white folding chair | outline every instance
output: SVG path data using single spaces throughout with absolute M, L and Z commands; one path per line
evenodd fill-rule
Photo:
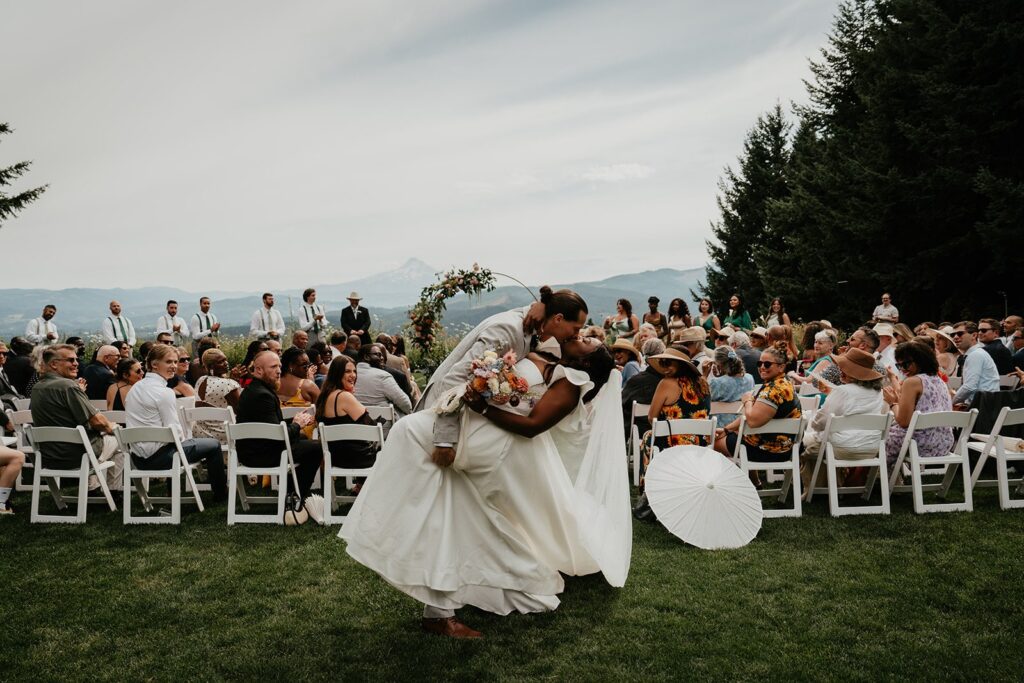
M 312 406 L 300 407 L 302 406 L 295 406 L 293 407 L 283 407 L 281 408 L 283 419 L 286 421 L 290 420 L 300 413 L 305 412 L 313 413 L 314 409 Z
M 165 427 L 151 427 L 117 428 L 114 432 L 124 456 L 123 485 L 123 524 L 179 524 L 181 517 L 181 479 L 183 474 L 190 487 L 197 507 L 201 513 L 205 508 L 195 485 L 194 471 L 200 463 L 189 463 L 185 456 L 177 426 Z M 168 444 L 174 444 L 175 448 L 170 467 L 166 469 L 146 469 L 136 468 L 130 454 L 132 445 L 142 442 Z M 155 515 L 133 515 L 131 511 L 132 490 L 133 486 L 145 510 L 152 513 L 154 503 L 171 505 L 171 516 Z M 170 479 L 171 497 L 156 497 L 149 495 L 148 488 L 149 480 L 157 478 Z
M 397 419 L 397 414 L 393 405 L 389 403 L 382 406 L 366 406 L 367 413 L 371 419 L 382 425 L 383 431 L 385 438 Z
M 1019 377 L 1015 374 L 999 375 L 999 382 L 1000 390 L 1015 390 L 1019 383 Z
M 742 402 L 740 401 L 729 402 L 713 401 L 710 405 L 709 415 L 714 416 L 720 414 L 739 414 L 742 410 Z
M 655 439 L 670 436 L 690 435 L 707 438 L 709 446 L 713 445 L 716 427 L 716 422 L 711 419 L 672 419 L 668 420 L 655 420 L 652 424 L 650 446 L 652 459 L 658 450 L 655 446 Z
M 324 461 L 324 505 L 323 518 L 326 525 L 343 523 L 347 515 L 334 515 L 339 502 L 351 502 L 355 500 L 355 496 L 339 496 L 335 493 L 334 482 L 335 477 L 347 477 L 347 485 L 351 487 L 351 479 L 357 477 L 368 477 L 374 468 L 345 468 L 334 465 L 328 444 L 334 441 L 361 441 L 373 444 L 378 448 L 383 444 L 384 438 L 382 425 L 344 424 L 346 425 L 320 425 L 319 435 Z
M 1008 470 L 1009 463 L 1020 463 L 1024 466 L 1024 452 L 1019 450 L 1022 439 L 1000 435 L 1004 428 L 1024 424 L 1024 408 L 1014 409 L 1004 406 L 1000 411 L 989 435 L 973 433 L 967 448 L 980 452 L 979 458 L 975 465 L 971 477 L 971 487 L 989 487 L 994 486 L 998 488 L 1000 507 L 1004 510 L 1024 507 L 1024 499 L 1011 497 L 1010 488 L 1011 484 L 1016 486 L 1015 495 L 1024 494 L 1024 476 L 1009 477 Z M 990 457 L 996 458 L 997 479 L 979 479 L 983 468 Z
M 809 396 L 811 395 L 799 395 L 798 399 L 800 403 L 801 413 L 809 418 L 819 409 L 819 399 L 817 395 Z
M 820 390 L 811 382 L 804 382 L 799 385 L 798 394 L 800 396 L 809 396 L 814 395 L 815 397 L 820 394 Z
M 16 411 L 30 410 L 30 398 L 14 398 L 13 402 Z
M 890 489 L 893 494 L 912 492 L 915 512 L 921 514 L 929 512 L 972 511 L 973 507 L 968 442 L 971 429 L 979 413 L 976 409 L 969 412 L 942 412 L 924 413 L 914 411 L 896 462 L 890 477 Z M 914 435 L 916 430 L 945 427 L 962 430 L 950 452 L 944 455 L 929 457 L 921 457 Z M 924 492 L 938 492 L 941 499 L 946 498 L 958 467 L 962 468 L 964 488 L 964 501 L 959 503 L 924 503 Z M 923 471 L 924 466 L 940 466 L 939 474 L 944 473 L 943 481 L 934 483 L 924 483 L 923 478 L 928 472 Z M 910 485 L 897 483 L 904 461 L 908 461 L 912 481 Z
M 813 469 L 807 494 L 807 502 L 811 501 L 815 492 L 828 492 L 831 516 L 840 516 L 856 514 L 890 514 L 890 504 L 889 483 L 887 474 L 885 445 L 887 435 L 893 419 L 891 413 L 843 416 L 829 415 L 822 438 L 821 447 Z M 832 437 L 843 431 L 870 431 L 878 434 L 878 442 L 870 457 L 864 458 L 838 457 Z M 873 468 L 863 486 L 857 487 L 839 487 L 837 473 L 839 468 L 850 468 L 869 467 Z M 865 500 L 869 500 L 877 479 L 881 479 L 881 504 L 877 506 L 839 506 L 839 494 L 861 494 Z M 816 485 L 823 459 L 827 474 L 827 488 L 823 491 Z
M 88 502 L 106 502 L 111 511 L 116 511 L 116 506 L 106 481 L 106 470 L 114 466 L 114 461 L 99 462 L 84 427 L 69 428 L 65 427 L 38 427 L 28 424 L 24 427 L 26 437 L 36 454 L 33 475 L 30 522 L 84 523 L 86 519 L 86 510 Z M 45 467 L 42 463 L 41 446 L 48 443 L 74 444 L 82 448 L 81 464 L 76 468 Z M 59 510 L 64 510 L 68 501 L 77 501 L 76 515 L 72 516 L 60 514 L 50 515 L 40 513 L 39 509 L 43 478 L 47 479 L 47 487 Z M 90 474 L 97 477 L 104 499 L 90 499 L 88 495 Z M 61 484 L 63 479 L 76 481 L 78 486 L 77 496 L 72 497 L 62 495 Z
M 107 403 L 105 399 L 89 399 L 89 402 L 95 410 L 99 411 L 103 411 L 107 409 Z
M 285 481 L 290 472 L 294 477 L 294 461 L 292 455 L 287 425 L 283 420 L 280 424 L 252 423 L 228 424 L 226 428 L 229 449 L 228 456 L 228 481 L 229 493 L 228 524 L 243 523 L 260 523 L 283 524 L 287 488 Z M 281 442 L 282 449 L 278 464 L 267 466 L 246 466 L 241 464 L 238 458 L 237 448 L 238 442 L 251 439 L 261 439 Z M 246 493 L 244 480 L 250 475 L 266 475 L 277 476 L 279 483 L 277 496 L 251 496 Z M 243 514 L 236 511 L 236 497 L 244 512 L 248 512 L 251 503 L 276 503 L 277 509 L 276 514 Z
M 31 411 L 27 409 L 17 410 L 18 411 L 6 410 L 6 414 L 14 429 L 15 443 L 12 447 L 25 453 L 25 462 L 23 466 L 23 471 L 15 483 L 15 490 L 19 492 L 32 491 L 32 483 L 24 483 L 23 479 L 29 474 L 28 470 L 34 468 L 34 450 L 26 438 L 24 430 L 25 426 L 33 423 Z
M 124 426 L 126 425 L 127 413 L 123 410 L 102 410 L 104 411 L 99 411 L 101 415 L 113 424 Z
M 632 460 L 633 476 L 633 484 L 638 487 L 640 481 L 641 439 L 637 422 L 637 418 L 646 418 L 649 412 L 650 404 L 641 404 L 634 401 L 632 403 L 630 422 L 630 436 L 628 454 Z
M 738 433 L 734 458 L 745 473 L 753 470 L 769 472 L 776 471 L 785 472 L 779 488 L 765 488 L 759 491 L 760 497 L 777 497 L 778 502 L 783 503 L 792 488 L 793 506 L 787 509 L 763 509 L 764 517 L 799 517 L 802 513 L 801 502 L 802 498 L 799 471 L 799 449 L 805 423 L 802 418 L 773 419 L 760 427 L 749 427 L 744 416 L 742 414 Z M 744 440 L 744 436 L 765 433 L 792 435 L 793 442 L 789 459 L 782 462 L 753 462 L 749 460 Z
M 230 406 L 222 408 L 207 406 L 204 407 L 180 408 L 181 422 L 190 438 L 197 422 L 219 422 L 226 428 L 228 424 L 235 424 L 235 416 L 234 411 Z M 197 486 L 199 491 L 211 491 L 209 483 L 198 483 Z M 228 452 L 228 446 L 225 442 L 221 447 L 225 457 Z

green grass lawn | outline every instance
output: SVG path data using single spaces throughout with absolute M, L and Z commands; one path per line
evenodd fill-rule
M 227 525 L 224 505 L 185 514 L 181 527 L 124 527 L 120 515 L 92 506 L 85 526 L 29 525 L 27 493 L 16 496 L 17 517 L 0 519 L 0 566 L 6 589 L 0 607 L 0 680 L 274 680 L 541 679 L 598 680 L 765 679 L 980 679 L 1019 680 L 1022 674 L 1024 512 L 1000 512 L 992 490 L 977 495 L 977 512 L 914 516 L 907 496 L 899 496 L 892 516 L 829 518 L 825 499 L 806 507 L 802 519 L 767 520 L 758 538 L 741 550 L 710 552 L 687 546 L 656 524 L 636 523 L 631 575 L 624 589 L 610 589 L 600 577 L 569 578 L 561 607 L 551 614 L 500 617 L 469 608 L 460 611 L 462 620 L 486 633 L 483 641 L 453 641 L 423 634 L 418 629 L 421 607 L 349 558 L 332 530 L 311 525 L 299 528 Z

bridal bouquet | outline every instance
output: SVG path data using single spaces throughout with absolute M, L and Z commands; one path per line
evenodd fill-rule
M 508 404 L 515 407 L 524 399 L 530 399 L 528 381 L 516 373 L 515 368 L 518 356 L 511 350 L 502 355 L 492 350 L 486 350 L 483 355 L 470 361 L 469 367 L 471 378 L 465 386 L 449 391 L 440 401 L 437 407 L 438 414 L 453 414 L 461 408 L 463 395 L 469 388 L 481 395 L 485 400 L 498 405 Z

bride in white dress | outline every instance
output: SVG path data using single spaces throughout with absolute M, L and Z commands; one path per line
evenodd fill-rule
M 614 365 L 607 348 L 594 340 L 571 340 L 562 346 L 564 365 L 554 365 L 533 354 L 517 362 L 516 371 L 529 381 L 536 405 L 523 401 L 518 407 L 485 405 L 478 396 L 469 396 L 469 405 L 485 414 L 463 410 L 460 438 L 452 467 L 440 468 L 432 461 L 434 411 L 426 409 L 396 422 L 339 535 L 348 541 L 347 553 L 399 589 L 426 605 L 425 617 L 437 616 L 479 636 L 453 619 L 451 611 L 468 604 L 498 614 L 555 610 L 564 584 L 561 574 L 582 575 L 604 570 L 610 582 L 621 587 L 628 569 L 631 536 L 627 471 L 625 464 L 617 377 L 607 381 Z M 607 407 L 599 412 L 586 404 L 603 388 L 596 404 Z

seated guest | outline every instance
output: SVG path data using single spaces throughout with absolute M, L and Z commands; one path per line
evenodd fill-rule
M 707 383 L 686 353 L 674 346 L 666 349 L 663 353 L 650 356 L 648 361 L 662 376 L 652 398 L 647 419 L 653 424 L 655 420 L 694 419 L 708 419 L 710 412 L 710 391 Z M 706 440 L 690 434 L 675 434 L 656 439 L 655 444 L 659 449 L 680 445 L 707 445 Z M 646 471 L 650 458 L 649 450 L 642 461 L 642 472 Z M 644 482 L 641 478 L 641 490 Z
M 800 406 L 793 385 L 786 376 L 786 366 L 790 361 L 790 351 L 785 341 L 780 340 L 773 346 L 764 350 L 759 361 L 759 373 L 762 385 L 755 395 L 745 394 L 742 398 L 743 407 L 741 415 L 750 427 L 760 427 L 775 419 L 801 418 Z M 749 462 L 783 462 L 790 459 L 793 442 L 793 435 L 773 433 L 745 435 L 744 441 Z M 739 417 L 722 429 L 716 440 L 715 449 L 730 458 L 735 451 L 740 423 Z
M 894 344 L 897 344 L 912 340 L 915 335 L 908 325 L 901 323 L 897 323 L 892 325 L 893 331 L 893 336 Z
M 25 453 L 0 444 L 0 515 L 14 515 L 14 510 L 10 503 L 10 498 L 25 462 Z
M 280 359 L 283 352 L 283 347 L 280 341 L 276 339 L 271 338 L 265 340 L 266 345 L 268 350 L 273 352 L 277 354 Z
M 146 363 L 149 353 L 156 344 L 156 342 L 146 341 L 139 346 L 138 353 L 138 358 L 143 367 L 143 373 L 145 374 Z
M 712 339 L 714 344 L 713 348 L 728 347 L 731 345 L 731 338 L 735 331 L 731 326 L 725 326 L 718 330 L 714 330 L 711 334 Z
M 195 346 L 196 352 L 190 363 L 187 377 L 191 386 L 196 387 L 199 378 L 206 373 L 206 368 L 202 362 L 202 357 L 205 352 L 210 349 L 219 348 L 220 344 L 218 338 L 214 336 L 208 335 L 199 338 Z
M 642 371 L 636 374 L 627 382 L 623 382 L 622 395 L 622 402 L 624 419 L 625 437 L 629 438 L 631 429 L 632 417 L 632 405 L 634 401 L 638 404 L 649 405 L 653 397 L 658 384 L 662 378 L 661 374 L 652 366 L 647 364 Z M 645 358 L 664 353 L 666 346 L 658 339 L 649 339 L 644 344 L 642 351 Z M 645 416 L 635 418 L 640 436 L 650 430 L 650 423 Z
M 606 338 L 605 330 L 601 327 L 596 325 L 591 325 L 582 329 L 579 336 L 584 339 L 591 338 L 597 339 L 603 343 L 605 342 Z
M 952 377 L 957 369 L 959 353 L 952 335 L 954 329 L 950 326 L 937 329 L 927 329 L 925 333 L 933 339 L 933 340 L 941 375 L 945 375 L 946 378 Z
M 36 373 L 31 357 L 34 346 L 22 337 L 16 336 L 11 339 L 9 352 L 5 370 L 11 384 L 19 395 L 28 396 L 27 387 L 29 382 Z
M 8 359 L 8 349 L 5 343 L 0 340 L 0 420 L 6 424 L 6 419 L 3 411 L 16 409 L 14 401 L 28 397 L 23 395 L 15 388 L 6 372 L 6 366 Z
M 641 324 L 638 331 L 632 341 L 633 346 L 638 355 L 643 344 L 647 339 L 656 338 L 660 338 L 657 326 L 651 323 L 646 322 Z
M 293 346 L 284 351 L 281 358 L 282 374 L 278 387 L 276 391 L 283 407 L 303 407 L 313 405 L 321 392 L 312 379 L 315 373 L 315 369 L 309 361 L 309 357 L 304 350 Z
M 333 360 L 333 356 L 330 351 L 330 347 L 323 342 L 316 342 L 308 346 L 307 351 L 310 363 L 315 367 L 314 376 L 314 383 L 319 387 L 321 387 L 331 360 Z
M 875 353 L 875 356 L 886 369 L 897 373 L 894 354 L 895 349 L 894 340 L 894 330 L 892 325 L 888 323 L 878 323 L 872 328 L 879 340 L 879 344 Z
M 89 399 L 94 400 L 102 400 L 106 398 L 108 389 L 115 381 L 114 371 L 120 358 L 118 350 L 111 345 L 105 345 L 98 348 L 93 361 L 81 371 L 81 376 L 86 382 L 86 392 Z
M 117 348 L 121 359 L 123 359 L 132 357 L 132 353 L 133 347 L 125 342 L 120 340 L 111 341 L 111 346 Z
M 751 347 L 757 351 L 759 360 L 760 351 L 767 346 L 767 328 L 759 326 L 754 328 L 749 334 Z
M 1009 315 L 1002 322 L 1002 327 L 1004 335 L 1001 340 L 1011 353 L 1015 353 L 1017 349 L 1014 346 L 1014 341 L 1015 333 L 1019 330 L 1024 329 L 1024 318 L 1017 315 Z
M 793 381 L 797 384 L 809 383 L 819 389 L 818 395 L 820 404 L 830 389 L 830 385 L 838 385 L 840 381 L 840 373 L 833 354 L 836 342 L 836 337 L 830 328 L 817 333 L 814 338 L 814 360 L 806 369 L 808 377 L 794 376 Z M 810 376 L 813 372 L 830 384 L 821 382 Z
M 357 368 L 358 375 L 354 393 L 361 404 L 368 406 L 382 406 L 391 403 L 400 417 L 411 412 L 412 408 L 412 403 L 409 395 L 402 391 L 395 379 L 390 373 L 383 369 L 383 358 L 381 354 L 381 347 L 372 344 L 362 347 Z
M 385 368 L 401 372 L 406 377 L 406 383 L 399 382 L 399 386 L 405 391 L 406 385 L 409 389 L 409 394 L 414 406 L 419 400 L 421 393 L 420 389 L 413 375 L 408 359 L 405 354 L 405 341 L 403 337 L 397 335 L 391 338 L 392 342 L 390 346 L 385 345 L 386 351 Z
M 207 372 L 198 379 L 196 387 L 197 406 L 237 409 L 241 391 L 240 384 L 229 376 L 229 363 L 225 354 L 218 347 L 205 350 L 202 361 Z M 212 438 L 223 444 L 227 443 L 223 422 L 199 420 L 193 426 L 193 435 Z
M 358 335 L 353 334 L 348 336 L 346 341 L 346 345 L 344 349 L 344 354 L 347 355 L 351 358 L 358 358 L 363 344 L 361 337 Z
M 829 416 L 845 416 L 869 414 L 877 415 L 886 413 L 887 409 L 882 393 L 883 374 L 874 368 L 875 362 L 873 355 L 860 349 L 851 348 L 844 354 L 835 357 L 840 376 L 839 385 L 830 392 L 806 429 L 802 441 L 804 449 L 801 455 L 801 473 L 805 494 L 810 490 L 810 479 L 819 454 Z M 860 430 L 847 430 L 833 435 L 832 440 L 837 457 L 844 459 L 858 459 L 876 457 L 879 440 L 879 433 Z M 821 486 L 826 474 L 823 467 L 816 486 Z
M 188 373 L 191 360 L 187 351 L 184 347 L 176 347 L 177 363 L 175 375 L 169 379 L 167 384 L 169 388 L 173 390 L 176 397 L 191 397 L 195 395 L 194 389 L 190 383 L 186 379 Z
M 124 400 L 131 387 L 143 378 L 143 372 L 141 364 L 136 359 L 119 359 L 115 372 L 115 381 L 108 389 L 106 397 L 107 410 L 125 410 Z
M 746 372 L 744 365 L 735 350 L 728 347 L 719 347 L 715 349 L 714 360 L 714 376 L 707 379 L 710 390 L 710 402 L 733 402 L 740 401 L 742 396 L 752 390 L 754 385 L 753 377 Z M 715 416 L 718 427 L 723 427 L 736 419 L 738 414 L 721 413 Z
M 332 359 L 344 354 L 347 344 L 348 337 L 343 331 L 333 331 L 330 337 L 330 343 L 329 347 L 332 351 Z
M 145 377 L 134 385 L 125 397 L 126 427 L 176 427 L 180 436 L 186 432 L 180 422 L 174 391 L 166 385 L 178 370 L 178 351 L 173 345 L 159 344 L 153 347 L 147 359 L 148 368 Z M 226 500 L 226 479 L 221 448 L 216 440 L 205 438 L 181 439 L 182 450 L 188 463 L 204 462 L 215 501 Z M 132 466 L 141 470 L 165 470 L 171 467 L 175 451 L 175 445 L 156 442 L 142 442 L 132 445 Z
M 765 349 L 770 348 L 782 349 L 777 345 L 781 342 L 784 344 L 787 356 L 786 371 L 788 372 L 795 371 L 800 354 L 794 342 L 792 328 L 787 325 L 779 325 L 768 328 L 767 333 Z
M 1012 354 L 999 336 L 1000 328 L 998 321 L 991 318 L 985 318 L 980 320 L 977 328 L 978 332 L 978 342 L 991 357 L 995 363 L 998 374 L 1003 375 L 1009 374 L 1013 369 Z
M 42 347 L 41 358 L 42 373 L 31 394 L 31 412 L 34 426 L 39 427 L 51 426 L 73 428 L 84 426 L 99 462 L 111 460 L 116 464 L 105 471 L 109 489 L 120 490 L 123 459 L 117 449 L 117 442 L 113 435 L 113 425 L 93 407 L 77 379 L 79 362 L 73 345 L 56 344 Z M 82 450 L 77 444 L 55 443 L 41 444 L 43 466 L 61 469 L 73 469 L 81 466 Z M 90 489 L 99 488 L 99 483 L 90 481 Z
M 302 350 L 306 350 L 309 342 L 309 337 L 308 333 L 302 330 L 297 330 L 292 334 L 291 346 Z
M 819 321 L 812 321 L 805 326 L 800 346 L 804 350 L 801 359 L 806 366 L 814 362 L 816 358 L 814 351 L 814 341 L 817 334 L 826 328 Z
M 883 396 L 887 404 L 893 408 L 895 422 L 891 429 L 886 442 L 886 455 L 890 467 L 895 463 L 903 444 L 904 438 L 914 412 L 927 413 L 949 411 L 953 409 L 946 383 L 937 376 L 938 364 L 934 351 L 916 340 L 897 345 L 894 351 L 896 362 L 905 376 L 899 387 L 891 386 L 883 388 Z M 946 455 L 952 447 L 954 441 L 952 430 L 946 426 L 916 431 L 914 436 L 920 455 L 926 457 Z M 979 349 L 981 355 L 987 355 Z
M 973 321 L 963 321 L 956 324 L 952 336 L 964 358 L 961 370 L 962 384 L 952 399 L 954 409 L 966 409 L 978 391 L 987 392 L 999 391 L 999 374 L 994 360 L 977 341 L 978 327 Z
M 884 376 L 887 374 L 886 369 L 878 360 L 876 351 L 880 343 L 880 339 L 871 326 L 862 326 L 853 332 L 847 340 L 848 347 L 862 350 L 871 354 L 876 358 L 873 369 Z M 883 386 L 889 382 L 886 377 L 883 381 Z
M 252 363 L 252 381 L 241 393 L 237 409 L 237 422 L 278 424 L 284 420 L 276 390 L 281 378 L 281 359 L 271 351 L 259 352 Z M 288 427 L 300 497 L 304 501 L 308 498 L 311 486 L 320 467 L 322 454 L 319 443 L 305 438 L 300 433 L 300 429 L 311 424 L 314 417 L 304 412 L 298 414 L 291 422 Z M 280 442 L 251 439 L 238 442 L 237 448 L 239 460 L 243 465 L 255 467 L 275 466 L 279 464 L 283 447 Z M 293 479 L 289 476 L 287 484 L 289 491 L 293 491 Z
M 711 358 L 705 351 L 707 334 L 702 326 L 693 326 L 676 334 L 676 340 L 669 346 L 682 351 L 697 365 L 703 376 L 703 371 L 707 364 L 713 362 Z
M 611 348 L 612 354 L 616 365 L 621 371 L 623 385 L 627 382 L 641 370 L 639 362 L 640 354 L 631 342 L 624 339 L 616 339 Z
M 174 337 L 172 333 L 168 332 L 159 332 L 156 338 L 156 344 L 173 345 L 174 343 Z
M 83 339 L 77 336 L 71 336 L 66 339 L 65 343 L 66 343 L 75 347 L 77 356 L 79 361 L 79 366 L 84 369 L 86 366 L 85 358 L 86 352 L 86 345 Z
M 353 394 L 357 378 L 356 363 L 345 355 L 337 357 L 331 362 L 321 393 L 316 403 L 316 419 L 319 424 L 327 426 L 346 424 L 358 424 L 375 425 L 366 409 Z M 348 468 L 367 468 L 374 464 L 377 451 L 366 441 L 334 441 L 329 444 L 333 465 Z
M 736 331 L 730 339 L 729 344 L 743 364 L 746 373 L 753 377 L 757 371 L 757 363 L 760 356 L 760 352 L 752 347 L 751 338 L 746 332 L 740 331 Z
M 415 384 L 405 372 L 392 368 L 388 366 L 389 353 L 384 345 L 375 343 L 376 349 L 380 355 L 380 360 L 377 360 L 376 354 L 371 353 L 367 358 L 367 362 L 373 367 L 387 371 L 392 375 L 399 387 L 410 399 L 414 406 L 419 396 L 414 392 L 413 388 Z
M 241 364 L 231 370 L 231 377 L 237 381 L 243 389 L 251 382 L 251 374 L 252 364 L 255 358 L 259 353 L 269 350 L 265 341 L 261 340 L 254 340 L 248 344 L 246 354 Z
M 1011 340 L 1012 341 L 1014 354 L 1012 360 L 1015 371 L 1024 368 L 1024 328 L 1017 328 Z

